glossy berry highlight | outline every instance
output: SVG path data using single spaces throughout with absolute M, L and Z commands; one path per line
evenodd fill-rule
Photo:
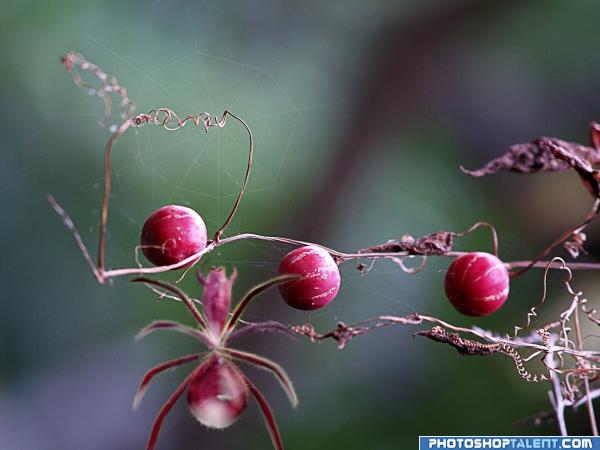
M 157 266 L 162 266 L 176 264 L 202 250 L 207 246 L 207 232 L 205 224 L 200 215 L 192 209 L 183 206 L 173 205 L 167 205 L 152 213 L 145 222 L 142 229 L 140 239 L 143 253 L 150 262 Z
M 468 316 L 487 316 L 498 310 L 505 302 L 509 294 L 509 273 L 502 261 L 492 254 L 481 252 L 473 252 L 458 257 L 451 263 L 446 273 L 444 283 L 446 296 L 458 311 Z
M 299 274 L 302 278 L 280 285 L 280 293 L 288 305 L 301 310 L 313 310 L 321 308 L 331 302 L 336 296 L 339 290 L 341 280 L 338 267 L 331 254 L 319 246 L 305 246 L 296 249 L 284 256 L 279 267 L 279 274 Z
M 247 406 L 248 388 L 244 378 L 234 366 L 214 354 L 200 366 L 190 383 L 187 396 L 188 405 L 195 418 L 204 425 L 210 428 L 221 429 L 228 427 L 240 416 Z

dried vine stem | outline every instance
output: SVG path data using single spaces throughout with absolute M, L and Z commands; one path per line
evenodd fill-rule
M 333 256 L 338 264 L 350 261 L 389 259 L 407 273 L 416 273 L 424 267 L 429 256 L 457 257 L 465 253 L 453 251 L 454 240 L 484 226 L 491 230 L 493 255 L 498 255 L 498 238 L 494 227 L 486 222 L 478 222 L 463 233 L 441 231 L 417 238 L 406 234 L 397 240 L 347 253 L 313 243 L 288 238 L 247 233 L 222 238 L 236 214 L 247 187 L 252 167 L 254 148 L 252 131 L 244 120 L 225 109 L 221 117 L 204 112 L 180 118 L 172 109 L 160 108 L 132 117 L 135 106 L 115 77 L 109 75 L 77 53 L 69 53 L 61 59 L 64 67 L 71 73 L 75 84 L 100 98 L 104 104 L 104 114 L 98 123 L 106 128 L 113 113 L 112 96 L 119 98 L 121 125 L 111 125 L 111 134 L 104 151 L 104 194 L 101 206 L 97 264 L 92 258 L 71 218 L 52 196 L 47 199 L 72 233 L 95 277 L 101 283 L 111 278 L 127 275 L 155 274 L 195 264 L 204 256 L 222 245 L 248 239 L 291 245 L 313 245 L 323 248 Z M 524 326 L 515 326 L 513 335 L 498 336 L 482 329 L 456 326 L 435 317 L 415 313 L 404 317 L 380 316 L 349 325 L 340 322 L 336 329 L 321 335 L 310 324 L 288 328 L 276 322 L 249 324 L 229 336 L 227 342 L 243 334 L 258 331 L 273 331 L 308 336 L 313 343 L 332 338 L 341 349 L 353 338 L 375 329 L 392 325 L 432 325 L 429 329 L 418 331 L 414 334 L 452 346 L 461 354 L 466 356 L 501 354 L 511 359 L 520 377 L 531 383 L 551 382 L 550 400 L 562 434 L 567 434 L 564 412 L 566 407 L 586 405 L 593 434 L 598 435 L 592 399 L 600 395 L 600 389 L 593 390 L 592 383 L 600 379 L 600 352 L 586 350 L 583 345 L 588 336 L 582 336 L 581 319 L 600 325 L 595 309 L 588 308 L 586 299 L 571 287 L 572 269 L 599 270 L 600 263 L 566 263 L 561 259 L 541 261 L 560 245 L 564 245 L 574 258 L 584 251 L 585 229 L 600 213 L 600 173 L 592 166 L 600 162 L 600 125 L 593 123 L 592 128 L 593 148 L 543 136 L 532 143 L 513 145 L 506 154 L 488 163 L 482 170 L 464 172 L 474 176 L 483 176 L 503 170 L 525 173 L 549 171 L 575 170 L 595 200 L 590 212 L 583 220 L 562 234 L 531 261 L 517 261 L 505 263 L 512 277 L 518 277 L 532 268 L 545 268 L 542 301 L 528 312 Z M 248 133 L 249 153 L 243 180 L 230 213 L 203 250 L 176 264 L 158 267 L 142 267 L 107 270 L 105 258 L 106 230 L 110 198 L 112 150 L 118 139 L 131 127 L 153 125 L 173 132 L 189 124 L 209 129 L 225 127 L 228 115 L 239 122 Z M 519 334 L 531 326 L 546 298 L 548 273 L 550 269 L 564 270 L 568 276 L 564 284 L 572 300 L 568 308 L 561 313 L 559 319 L 540 325 L 531 335 L 523 336 Z M 199 323 L 200 331 L 189 328 L 188 333 L 197 334 L 207 327 L 195 305 L 200 301 L 188 297 L 176 287 L 157 280 L 138 278 L 160 295 L 184 303 Z M 534 374 L 527 367 L 527 363 L 537 357 L 544 363 L 545 372 Z M 420 256 L 422 265 L 413 268 L 405 266 L 404 260 Z M 268 423 L 270 411 L 257 396 Z M 174 326 L 172 322 L 159 322 L 150 327 Z M 92 82 L 84 81 L 84 73 L 91 73 Z M 236 322 L 240 314 L 234 312 L 230 320 Z M 276 435 L 273 439 L 279 449 L 281 439 Z M 256 287 L 259 291 L 270 283 Z M 241 309 L 248 302 L 243 299 Z
M 502 337 L 474 327 L 469 328 L 453 325 L 436 317 L 415 313 L 404 316 L 381 315 L 348 325 L 340 321 L 335 329 L 322 334 L 316 332 L 313 326 L 309 324 L 292 326 L 293 331 L 308 338 L 315 343 L 323 340 L 332 339 L 338 342 L 338 348 L 343 349 L 351 339 L 373 330 L 394 325 L 420 325 L 426 323 L 430 323 L 441 328 L 435 330 L 434 334 L 442 329 L 464 334 L 473 337 L 470 339 L 463 338 L 464 346 L 460 348 L 467 354 L 474 353 L 469 350 L 481 344 L 507 345 L 516 348 L 536 351 L 559 352 L 600 363 L 600 351 L 593 351 L 579 350 L 558 345 L 552 345 L 548 346 L 542 343 L 540 339 L 534 336 L 521 338 Z M 448 339 L 447 343 L 453 342 L 458 343 L 455 339 Z M 480 341 L 472 340 L 479 339 Z
M 520 269 L 511 273 L 511 277 L 518 277 L 534 267 L 539 267 L 538 263 L 559 245 L 563 244 L 575 259 L 583 249 L 585 238 L 584 230 L 600 212 L 600 172 L 593 167 L 600 162 L 600 125 L 593 121 L 590 128 L 593 147 L 588 147 L 578 144 L 551 137 L 541 137 L 530 143 L 512 145 L 503 155 L 490 161 L 481 169 L 472 171 L 461 168 L 463 172 L 475 177 L 479 177 L 496 173 L 500 171 L 509 171 L 528 174 L 543 172 L 574 170 L 581 179 L 583 185 L 594 198 L 594 203 L 590 211 L 583 220 L 563 233 L 531 261 L 523 262 L 519 264 Z
M 478 222 L 463 233 L 441 231 L 416 239 L 406 234 L 399 240 L 391 240 L 384 244 L 359 250 L 353 253 L 345 253 L 318 244 L 286 238 L 245 233 L 225 238 L 221 238 L 237 212 L 247 187 L 253 163 L 254 147 L 252 131 L 244 120 L 227 110 L 220 117 L 204 112 L 180 118 L 178 114 L 168 108 L 160 108 L 132 117 L 135 105 L 114 76 L 109 75 L 77 53 L 71 52 L 61 59 L 63 66 L 71 73 L 76 86 L 86 89 L 103 100 L 105 109 L 100 125 L 106 126 L 112 113 L 111 93 L 120 99 L 121 126 L 115 128 L 106 145 L 104 157 L 104 189 L 99 230 L 97 263 L 94 264 L 71 218 L 52 196 L 48 197 L 49 202 L 70 230 L 97 280 L 102 283 L 111 278 L 125 275 L 161 273 L 196 263 L 205 255 L 221 245 L 245 239 L 252 239 L 294 245 L 316 245 L 328 251 L 340 263 L 352 260 L 368 259 L 372 261 L 383 258 L 395 262 L 404 272 L 414 274 L 424 269 L 428 256 L 461 256 L 461 252 L 451 251 L 454 238 L 468 234 L 482 226 L 489 228 L 492 233 L 494 255 L 498 254 L 498 240 L 496 232 L 492 225 L 486 222 Z M 207 133 L 211 127 L 224 128 L 228 115 L 241 124 L 248 134 L 249 146 L 248 159 L 241 187 L 230 213 L 203 250 L 176 264 L 166 266 L 146 268 L 142 267 L 107 270 L 105 256 L 106 236 L 111 186 L 111 161 L 113 148 L 119 138 L 131 126 L 138 128 L 151 123 L 168 131 L 175 131 L 189 124 L 203 127 Z M 600 177 L 588 162 L 600 160 L 599 151 L 553 138 L 541 138 L 534 143 L 515 146 L 504 156 L 493 161 L 479 171 L 465 172 L 475 176 L 481 176 L 501 170 L 512 170 L 528 173 L 547 170 L 564 170 L 575 168 L 596 198 L 593 208 L 583 221 L 563 234 L 532 261 L 518 261 L 505 263 L 514 278 L 532 268 L 557 267 L 541 259 L 549 254 L 553 249 L 571 239 L 575 241 L 570 247 L 572 252 L 578 254 L 585 239 L 583 230 L 600 212 Z M 600 263 L 572 263 L 571 269 L 599 270 Z M 420 256 L 423 260 L 418 267 L 408 267 L 404 265 L 405 258 Z M 83 80 L 81 72 L 90 72 L 95 79 L 95 84 Z M 598 135 L 592 126 L 592 137 Z M 359 263 L 359 269 L 365 269 L 363 265 Z
M 503 354 L 512 359 L 519 376 L 529 383 L 550 382 L 549 397 L 562 434 L 566 435 L 565 408 L 586 405 L 592 434 L 597 435 L 596 419 L 592 400 L 600 395 L 600 389 L 592 390 L 591 382 L 600 379 L 600 351 L 586 350 L 583 345 L 588 336 L 583 336 L 580 322 L 583 317 L 596 326 L 599 322 L 595 315 L 597 311 L 586 308 L 587 300 L 583 297 L 583 293 L 572 288 L 572 272 L 562 259 L 556 258 L 547 264 L 544 276 L 541 302 L 529 311 L 524 326 L 515 326 L 513 335 L 499 335 L 474 327 L 464 327 L 453 325 L 438 318 L 417 313 L 404 316 L 378 316 L 348 325 L 340 321 L 336 328 L 324 333 L 318 333 L 311 324 L 293 326 L 292 330 L 316 343 L 329 339 L 337 340 L 338 348 L 343 349 L 351 339 L 376 329 L 393 325 L 414 325 L 432 324 L 431 328 L 415 332 L 415 336 L 422 336 L 434 341 L 452 346 L 463 356 L 488 356 L 494 354 Z M 571 298 L 567 308 L 561 313 L 559 319 L 539 325 L 531 334 L 523 336 L 518 334 L 532 326 L 533 320 L 539 317 L 538 310 L 546 301 L 548 271 L 556 263 L 567 276 L 563 283 L 566 291 Z M 546 369 L 544 373 L 532 373 L 527 367 L 527 363 L 538 357 Z
M 75 85 L 88 90 L 102 99 L 105 107 L 104 116 L 99 122 L 101 126 L 106 127 L 112 113 L 112 100 L 110 94 L 116 94 L 120 99 L 120 111 L 122 122 L 112 133 L 105 146 L 104 159 L 104 193 L 101 205 L 101 216 L 99 230 L 97 263 L 94 264 L 86 247 L 71 218 L 52 196 L 48 195 L 48 200 L 53 208 L 72 232 L 79 248 L 90 266 L 95 277 L 101 284 L 111 277 L 110 270 L 106 270 L 105 254 L 107 223 L 110 199 L 111 185 L 111 165 L 113 148 L 117 141 L 130 126 L 140 127 L 146 124 L 153 124 L 169 131 L 177 130 L 189 122 L 198 125 L 202 124 L 206 132 L 212 127 L 224 128 L 227 121 L 227 116 L 231 116 L 241 124 L 247 132 L 249 141 L 248 159 L 244 176 L 239 193 L 229 214 L 219 229 L 215 232 L 212 243 L 217 243 L 233 219 L 237 211 L 247 187 L 253 162 L 254 148 L 252 131 L 244 120 L 231 112 L 226 110 L 220 118 L 205 112 L 197 115 L 189 115 L 182 119 L 172 110 L 165 108 L 150 111 L 148 114 L 140 114 L 133 119 L 131 118 L 136 106 L 129 98 L 126 89 L 120 86 L 116 77 L 107 74 L 96 65 L 86 60 L 81 54 L 70 52 L 61 59 L 61 63 L 71 73 Z M 79 71 L 88 71 L 95 77 L 97 85 L 84 81 Z M 134 272 L 140 274 L 145 272 Z
M 543 258 L 547 256 L 556 248 L 567 241 L 573 236 L 583 233 L 586 227 L 597 217 L 600 212 L 600 199 L 597 198 L 594 203 L 590 211 L 582 221 L 576 225 L 570 228 L 559 236 L 556 240 L 551 243 L 532 260 L 520 263 L 512 263 L 512 268 L 518 267 L 522 264 L 524 267 L 518 270 L 511 272 L 511 277 L 514 278 L 522 275 L 532 268 L 540 267 L 539 263 Z M 588 268 L 596 268 L 599 266 L 596 265 Z M 543 262 L 541 266 L 546 266 Z
M 89 94 L 98 96 L 103 102 L 105 109 L 103 117 L 99 121 L 100 126 L 107 127 L 113 110 L 111 94 L 115 94 L 120 99 L 120 107 L 119 107 L 121 119 L 124 122 L 131 118 L 136 106 L 134 102 L 128 97 L 127 90 L 119 84 L 117 78 L 104 72 L 101 68 L 85 59 L 83 55 L 75 52 L 70 52 L 63 56 L 60 60 L 66 70 L 70 72 L 74 83 L 78 88 L 87 89 Z M 82 77 L 82 73 L 89 72 L 96 82 L 86 82 Z
M 252 233 L 242 233 L 217 240 L 210 241 L 204 249 L 175 264 L 155 267 L 135 267 L 106 270 L 100 271 L 91 261 L 89 254 L 75 227 L 72 219 L 53 197 L 49 196 L 48 199 L 53 208 L 73 234 L 78 245 L 100 284 L 109 279 L 128 275 L 157 274 L 183 268 L 189 264 L 197 263 L 205 256 L 221 246 L 244 240 L 254 240 L 295 246 L 312 245 L 325 249 L 340 263 L 365 259 L 373 260 L 403 258 L 423 255 L 408 251 L 387 251 L 373 250 L 368 252 L 364 249 L 348 253 L 339 251 L 323 245 L 301 240 L 275 236 L 268 236 Z M 600 270 L 600 263 L 569 263 L 569 267 L 573 270 Z M 538 268 L 560 269 L 563 265 L 552 261 L 538 261 L 531 267 Z M 509 270 L 531 264 L 530 261 L 517 261 L 504 263 Z M 434 256 L 457 257 L 466 253 L 464 252 L 449 251 Z M 412 273 L 411 269 L 406 268 L 406 273 Z
M 237 211 L 246 190 L 251 172 L 253 162 L 254 148 L 253 135 L 251 130 L 247 123 L 242 119 L 226 109 L 221 117 L 215 116 L 205 112 L 195 115 L 188 115 L 182 119 L 172 110 L 167 108 L 160 108 L 145 114 L 140 114 L 133 119 L 133 126 L 139 128 L 146 124 L 152 124 L 156 126 L 161 127 L 168 131 L 174 131 L 184 127 L 187 123 L 191 123 L 197 126 L 202 125 L 207 133 L 211 127 L 224 128 L 227 121 L 227 116 L 230 116 L 239 122 L 247 132 L 249 141 L 249 147 L 247 163 L 241 187 L 233 206 L 229 214 L 222 225 L 215 233 L 213 237 L 214 241 L 218 241 L 225 231 L 234 217 Z

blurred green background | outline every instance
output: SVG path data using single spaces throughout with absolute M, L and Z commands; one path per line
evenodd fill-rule
M 3 201 L 0 322 L 0 450 L 57 449 L 142 449 L 155 412 L 190 368 L 186 366 L 157 378 L 138 412 L 131 411 L 132 396 L 143 371 L 157 363 L 196 349 L 187 337 L 164 333 L 135 343 L 133 335 L 149 321 L 165 317 L 191 323 L 182 308 L 122 279 L 101 287 L 91 275 L 71 237 L 44 199 L 51 192 L 72 215 L 89 247 L 95 251 L 102 185 L 102 156 L 108 131 L 97 126 L 102 102 L 75 87 L 58 60 L 66 51 L 77 50 L 122 81 L 141 112 L 167 106 L 182 114 L 231 110 L 248 120 L 256 137 L 256 164 L 247 195 L 229 233 L 252 232 L 289 236 L 349 251 L 410 233 L 418 236 L 441 229 L 461 231 L 480 219 L 497 226 L 504 260 L 527 259 L 585 213 L 591 201 L 572 173 L 525 177 L 506 173 L 478 181 L 460 174 L 459 164 L 475 169 L 513 144 L 547 134 L 587 144 L 588 121 L 599 118 L 600 9 L 595 1 L 375 1 L 215 1 L 87 2 L 62 0 L 55 2 L 3 2 L 0 21 L 2 157 L 0 179 Z M 271 357 L 287 368 L 300 396 L 300 408 L 294 412 L 270 375 L 253 370 L 247 371 L 270 399 L 288 449 L 416 449 L 418 434 L 556 434 L 553 423 L 537 427 L 520 419 L 549 409 L 545 386 L 525 384 L 505 357 L 464 358 L 448 347 L 410 336 L 417 329 L 397 327 L 375 332 L 354 340 L 341 352 L 331 342 L 315 345 L 266 334 L 239 344 Z M 107 257 L 110 268 L 131 266 L 141 224 L 150 212 L 167 203 L 188 204 L 200 212 L 212 231 L 225 219 L 245 167 L 244 133 L 233 122 L 224 130 L 189 128 L 170 133 L 152 127 L 128 131 L 115 148 L 113 201 L 110 212 Z M 292 324 L 311 323 L 321 330 L 375 315 L 421 312 L 506 333 L 540 299 L 541 272 L 533 272 L 513 284 L 510 300 L 493 318 L 473 319 L 459 316 L 444 298 L 442 281 L 447 259 L 439 259 L 417 276 L 407 275 L 383 261 L 362 277 L 351 262 L 342 267 L 343 287 L 337 299 L 325 309 L 310 313 L 290 310 L 273 290 L 251 308 L 248 320 L 273 319 Z M 257 407 L 252 405 L 241 420 L 225 432 L 209 431 L 193 421 L 182 400 L 168 417 L 158 447 L 162 449 L 266 449 L 271 445 Z M 289 249 L 255 242 L 242 242 L 211 254 L 204 266 L 224 264 L 240 271 L 235 296 L 275 273 L 279 257 Z M 483 230 L 458 242 L 458 250 L 490 249 L 489 236 Z M 600 292 L 594 274 L 580 273 L 575 282 L 593 300 Z M 565 302 L 556 275 L 552 279 L 550 315 Z M 569 416 L 572 434 L 589 432 L 582 417 Z M 588 250 L 599 253 L 597 227 L 591 227 Z M 183 287 L 193 296 L 201 295 L 191 273 Z

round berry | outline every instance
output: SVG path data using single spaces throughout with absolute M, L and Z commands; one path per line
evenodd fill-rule
M 280 290 L 282 296 L 288 305 L 301 310 L 314 310 L 325 306 L 335 298 L 339 290 L 340 284 L 340 275 L 338 266 L 328 251 L 316 246 L 305 246 L 296 249 L 284 256 L 279 267 L 279 274 L 297 274 L 303 277 L 281 285 Z
M 509 274 L 505 265 L 496 256 L 482 252 L 475 252 L 465 254 L 455 259 L 450 265 L 446 273 L 444 284 L 446 295 L 454 307 L 461 313 L 472 316 L 485 316 L 493 313 L 501 307 L 508 297 L 509 293 Z
M 188 388 L 187 399 L 190 410 L 196 419 L 207 427 L 221 429 L 228 427 L 240 416 L 247 406 L 248 388 L 245 380 L 238 370 L 231 364 L 216 356 L 212 356 L 201 365 L 192 379 Z
M 174 205 L 167 205 L 152 213 L 145 222 L 142 229 L 140 239 L 143 253 L 150 262 L 157 266 L 162 266 L 175 264 L 197 253 L 206 247 L 207 239 L 207 232 L 205 224 L 200 215 L 190 208 Z

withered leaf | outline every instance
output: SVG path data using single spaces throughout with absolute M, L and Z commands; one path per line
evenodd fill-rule
M 359 250 L 359 253 L 388 253 L 405 252 L 410 255 L 428 256 L 435 255 L 443 255 L 451 251 L 454 240 L 458 235 L 457 233 L 445 231 L 439 231 L 422 237 L 417 239 L 410 235 L 403 235 L 400 240 L 391 240 L 383 244 Z
M 552 143 L 566 151 L 570 155 L 581 159 L 592 165 L 600 163 L 600 149 L 593 148 L 551 137 L 540 137 L 530 143 L 516 144 L 510 147 L 508 151 L 501 156 L 489 162 L 479 170 L 469 170 L 461 167 L 462 172 L 475 177 L 481 177 L 503 171 L 509 171 L 526 174 L 539 172 L 562 171 L 569 170 L 572 166 L 569 162 L 556 157 L 548 143 Z
M 563 146 L 562 143 L 555 140 L 550 140 L 544 143 L 551 151 L 553 156 L 559 160 L 565 162 L 576 171 L 581 178 L 585 186 L 592 195 L 597 198 L 600 196 L 600 189 L 599 172 L 593 168 L 592 163 L 580 155 L 573 151 L 573 149 Z
M 498 345 L 492 344 L 483 344 L 479 342 L 462 338 L 456 333 L 449 333 L 444 329 L 438 326 L 436 326 L 429 330 L 420 331 L 415 333 L 415 335 L 426 337 L 434 341 L 451 345 L 462 355 L 467 356 L 488 356 L 498 352 Z

